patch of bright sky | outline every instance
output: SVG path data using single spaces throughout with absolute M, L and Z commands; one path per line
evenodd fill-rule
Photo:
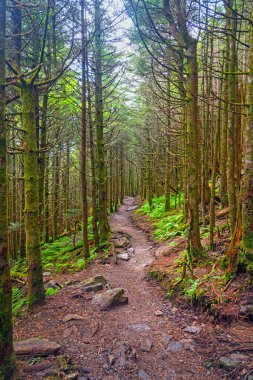
M 133 22 L 127 14 L 125 10 L 124 0 L 113 0 L 109 2 L 108 12 L 111 17 L 115 17 L 115 14 L 121 14 L 121 16 L 117 19 L 116 24 L 115 32 L 113 44 L 116 47 L 117 51 L 123 54 L 123 64 L 125 69 L 125 73 L 123 79 L 125 89 L 125 93 L 127 98 L 127 102 L 126 102 L 129 107 L 133 107 L 136 102 L 137 91 L 142 80 L 136 73 L 133 67 L 132 59 L 136 53 L 136 46 L 133 45 L 129 38 L 130 31 L 133 27 Z

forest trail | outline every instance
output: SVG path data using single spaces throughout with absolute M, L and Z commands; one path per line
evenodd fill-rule
M 210 342 L 206 341 L 206 336 L 201 340 L 202 333 L 206 334 L 209 328 L 202 323 L 206 316 L 198 317 L 192 311 L 187 309 L 183 310 L 179 305 L 174 305 L 166 299 L 164 293 L 157 284 L 146 280 L 147 266 L 151 263 L 154 253 L 154 248 L 143 231 L 137 229 L 131 219 L 132 211 L 126 211 L 135 205 L 135 198 L 126 197 L 118 212 L 111 216 L 110 223 L 113 232 L 123 232 L 129 234 L 131 238 L 131 245 L 135 251 L 129 261 L 118 260 L 117 266 L 113 260 L 108 264 L 97 261 L 89 265 L 87 269 L 72 275 L 58 275 L 53 278 L 63 286 L 61 292 L 47 299 L 46 305 L 40 306 L 26 316 L 17 320 L 15 327 L 16 338 L 25 339 L 38 336 L 52 340 L 60 344 L 62 354 L 68 354 L 73 362 L 79 368 L 79 379 L 107 380 L 111 379 L 124 380 L 147 379 L 158 380 L 202 379 L 206 377 L 214 380 L 222 378 L 213 367 L 209 369 L 205 366 L 205 362 L 209 360 L 205 351 Z M 93 275 L 102 275 L 106 278 L 113 288 L 123 287 L 130 303 L 105 311 L 98 310 L 91 301 L 93 294 L 85 292 L 79 293 L 75 285 Z M 25 379 L 39 379 L 52 369 L 49 358 L 42 364 L 26 365 L 27 374 Z M 183 331 L 186 327 L 194 325 L 201 327 L 201 332 L 197 334 L 191 334 Z M 64 322 L 64 317 L 69 314 L 77 314 L 81 319 Z

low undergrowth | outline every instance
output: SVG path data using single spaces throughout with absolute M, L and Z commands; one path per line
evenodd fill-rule
M 42 244 L 41 254 L 42 258 L 43 272 L 48 272 L 48 274 L 67 273 L 73 273 L 85 268 L 89 262 L 95 259 L 98 255 L 96 247 L 91 248 L 89 259 L 84 259 L 82 251 L 82 240 L 79 233 L 74 240 L 73 235 L 69 236 L 64 236 L 51 243 Z M 13 287 L 12 291 L 13 297 L 13 312 L 14 316 L 18 316 L 26 304 L 26 289 L 27 267 L 26 259 L 20 259 L 13 264 L 11 270 L 11 275 L 13 283 Z M 50 288 L 45 291 L 46 296 L 51 296 L 57 293 L 61 289 L 52 289 Z M 90 233 L 89 238 L 92 244 L 92 236 Z M 103 250 L 107 250 L 106 246 Z
M 150 269 L 149 275 L 157 281 L 159 281 L 165 289 L 169 298 L 182 298 L 189 301 L 193 305 L 201 306 L 210 309 L 215 316 L 221 313 L 226 314 L 225 310 L 228 304 L 236 304 L 236 300 L 242 296 L 247 290 L 250 274 L 246 271 L 240 269 L 241 265 L 238 265 L 238 272 L 243 272 L 245 273 L 227 276 L 225 254 L 229 244 L 228 233 L 225 227 L 219 226 L 219 234 L 217 234 L 215 244 L 215 249 L 210 251 L 208 247 L 209 239 L 209 227 L 200 227 L 201 238 L 204 249 L 203 255 L 196 261 L 189 257 L 186 250 L 187 244 L 187 224 L 184 218 L 182 209 L 178 209 L 165 212 L 164 207 L 164 197 L 153 198 L 153 207 L 151 209 L 146 201 L 136 212 L 136 220 L 138 224 L 138 216 L 144 216 L 152 232 L 152 237 L 163 245 L 159 248 L 161 254 L 157 256 Z M 229 313 L 235 313 L 235 311 L 230 308 Z
M 184 220 L 183 212 L 181 208 L 172 209 L 171 211 L 165 211 L 165 196 L 160 196 L 162 197 L 153 198 L 153 206 L 151 209 L 147 201 L 136 212 L 147 216 L 148 220 L 150 221 L 154 228 L 154 236 L 157 241 L 166 241 L 174 237 L 179 236 L 185 237 L 187 232 L 187 225 Z M 171 204 L 175 204 L 175 197 L 171 194 Z M 181 201 L 183 198 L 181 195 Z

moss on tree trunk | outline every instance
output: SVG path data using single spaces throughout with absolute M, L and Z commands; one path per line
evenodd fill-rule
M 247 85 L 247 101 L 248 107 L 246 123 L 245 138 L 244 168 L 244 174 L 242 192 L 242 228 L 243 242 L 244 248 L 249 257 L 253 260 L 253 28 L 251 25 L 250 42 L 250 47 L 248 55 L 248 63 L 249 71 Z M 252 19 L 253 17 L 253 5 L 251 11 Z
M 28 266 L 28 304 L 30 305 L 42 302 L 44 298 L 43 278 L 40 248 L 39 206 L 39 187 L 38 164 L 38 154 L 36 136 L 35 94 L 33 84 L 28 80 L 21 83 L 21 95 L 22 111 L 24 135 L 23 145 L 24 151 L 24 169 L 25 191 L 25 208 L 24 212 L 25 216 L 26 244 L 26 254 Z
M 0 1 L 0 379 L 11 379 L 15 364 L 15 360 L 13 352 L 13 340 L 12 317 L 12 295 L 10 273 L 7 242 L 8 240 L 7 203 L 7 175 L 6 164 L 7 154 L 6 135 L 5 112 L 5 48 L 6 4 L 5 0 Z

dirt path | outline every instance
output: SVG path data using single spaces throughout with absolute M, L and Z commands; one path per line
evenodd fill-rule
M 72 275 L 60 275 L 55 279 L 62 284 L 70 280 L 74 282 L 82 281 L 92 275 L 101 274 L 108 280 L 112 287 L 123 287 L 129 299 L 129 304 L 102 312 L 97 310 L 91 302 L 92 294 L 87 293 L 79 295 L 74 287 L 64 286 L 60 293 L 48 298 L 46 305 L 39 307 L 27 316 L 18 320 L 15 325 L 17 339 L 39 336 L 53 340 L 60 344 L 62 353 L 67 354 L 72 358 L 72 362 L 78 366 L 81 379 L 107 380 L 111 379 L 124 380 L 145 379 L 159 380 L 200 379 L 209 378 L 213 380 L 223 378 L 212 368 L 208 369 L 205 365 L 206 357 L 204 353 L 206 347 L 200 344 L 199 336 L 184 332 L 185 327 L 194 324 L 202 328 L 200 335 L 206 328 L 195 314 L 188 310 L 183 310 L 167 301 L 162 291 L 157 285 L 147 281 L 145 275 L 148 265 L 152 260 L 154 253 L 154 249 L 144 233 L 136 228 L 131 221 L 131 211 L 126 210 L 135 204 L 134 198 L 127 197 L 117 213 L 111 216 L 110 224 L 113 231 L 121 231 L 131 235 L 131 244 L 135 251 L 128 263 L 120 260 L 117 266 L 113 261 L 108 265 L 98 262 L 90 265 L 88 269 Z M 31 373 L 34 367 L 30 366 L 26 379 L 39 379 L 45 371 Z M 84 319 L 65 322 L 62 320 L 68 313 L 77 314 Z

